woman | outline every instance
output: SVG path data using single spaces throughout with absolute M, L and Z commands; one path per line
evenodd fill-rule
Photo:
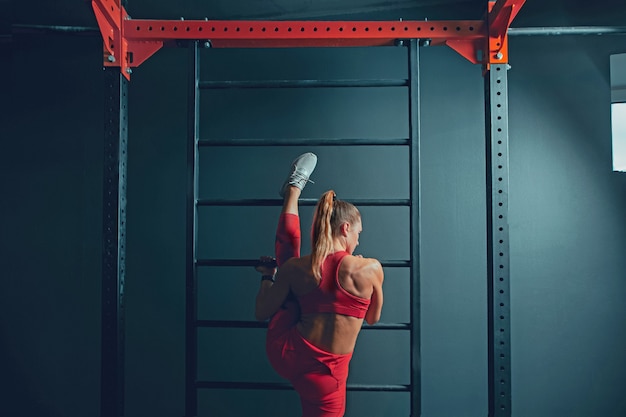
M 256 298 L 256 317 L 259 321 L 271 318 L 268 328 L 266 347 L 269 360 L 277 373 L 289 380 L 300 397 L 304 417 L 342 417 L 345 411 L 346 385 L 349 364 L 363 320 L 372 325 L 379 321 L 383 302 L 383 270 L 379 261 L 353 255 L 362 229 L 360 212 L 353 204 L 337 200 L 332 190 L 323 194 L 316 206 L 312 228 L 312 254 L 300 257 L 300 226 L 298 214 L 298 198 L 317 162 L 316 155 L 307 152 L 293 162 L 291 172 L 281 191 L 284 200 L 276 235 L 276 251 L 278 270 L 267 263 L 271 258 L 262 258 L 257 270 L 263 274 L 259 291 Z

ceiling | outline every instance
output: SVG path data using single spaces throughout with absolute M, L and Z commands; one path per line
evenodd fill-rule
M 177 0 L 125 0 L 127 12 L 133 17 L 144 19 L 211 19 L 244 20 L 248 19 L 279 20 L 419 20 L 474 20 L 482 18 L 487 6 L 487 0 Z M 626 0 L 606 0 L 596 3 L 586 0 L 527 0 L 513 23 L 512 27 L 543 26 L 557 26 L 626 25 Z M 26 1 L 0 0 L 0 9 L 9 13 L 0 13 L 0 34 L 15 33 L 16 27 L 41 26 L 97 27 L 90 0 L 30 0 Z
M 336 16 L 347 16 L 361 14 L 393 13 L 400 15 L 409 10 L 423 7 L 464 5 L 471 4 L 479 11 L 485 0 L 214 0 L 210 1 L 188 1 L 184 3 L 186 7 L 181 8 L 179 3 L 173 8 L 171 2 L 163 2 L 162 7 L 155 7 L 155 2 L 145 2 L 146 5 L 154 10 L 166 13 L 186 11 L 192 14 L 200 13 L 203 17 L 208 13 L 208 18 L 231 19 L 274 19 L 278 20 L 297 19 L 324 19 Z M 141 9 L 140 0 L 133 0 L 133 4 Z

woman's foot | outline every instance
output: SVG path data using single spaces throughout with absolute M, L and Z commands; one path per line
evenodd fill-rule
M 281 197 L 285 196 L 286 191 L 289 186 L 293 186 L 301 190 L 304 188 L 307 182 L 313 182 L 308 179 L 316 167 L 317 157 L 315 154 L 309 152 L 301 155 L 293 161 L 289 175 L 285 181 L 279 193 Z

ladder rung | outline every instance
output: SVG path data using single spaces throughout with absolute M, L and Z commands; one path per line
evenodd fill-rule
M 197 327 L 206 328 L 267 328 L 267 322 L 263 321 L 246 321 L 224 320 L 197 320 L 196 323 Z M 411 330 L 411 325 L 407 323 L 380 323 L 373 325 L 364 324 L 361 330 Z
M 259 263 L 259 259 L 197 259 L 195 265 L 200 266 L 225 267 L 256 267 Z
M 391 384 L 385 385 L 363 384 L 347 384 L 347 391 L 372 391 L 383 392 L 381 391 L 390 392 L 411 392 L 411 385 L 403 385 L 397 384 L 389 385 Z
M 361 138 L 296 138 L 282 139 L 278 138 L 256 139 L 249 139 L 203 139 L 198 141 L 198 147 L 208 147 L 229 146 L 233 147 L 240 146 L 244 146 L 248 147 L 255 146 L 346 146 L 406 146 L 410 145 L 410 139 L 396 138 L 383 139 L 377 138 L 373 139 Z
M 209 320 L 197 320 L 196 323 L 197 327 L 206 328 L 267 328 L 268 323 L 264 321 L 238 321 L 230 320 L 232 321 Z
M 257 265 L 259 261 L 258 260 L 240 259 L 197 259 L 196 262 L 196 266 L 211 267 L 238 267 L 242 266 L 249 267 L 253 267 Z M 410 267 L 412 263 L 408 260 L 381 260 L 382 267 Z
M 231 389 L 274 390 L 292 390 L 293 388 L 290 384 L 286 383 L 254 382 L 215 381 L 196 381 L 196 388 L 203 389 Z M 356 384 L 347 384 L 347 391 L 376 391 L 399 392 L 409 392 L 412 386 L 398 384 L 390 385 Z
M 284 200 L 280 199 L 198 199 L 196 202 L 197 206 L 246 206 L 250 207 L 265 206 L 282 206 Z M 347 199 L 347 201 L 357 206 L 411 206 L 411 203 L 409 199 Z M 299 200 L 299 206 L 315 206 L 317 203 L 317 199 L 306 199 L 304 198 Z
M 291 390 L 293 389 L 291 385 L 287 383 L 252 382 L 243 382 L 221 381 L 196 381 L 196 387 L 200 389 L 252 389 L 275 390 Z
M 269 88 L 319 88 L 364 87 L 402 87 L 410 85 L 408 79 L 393 79 L 379 80 L 373 79 L 371 80 L 247 80 L 237 81 L 233 80 L 217 81 L 201 81 L 198 85 L 200 89 L 252 89 Z
M 408 323 L 378 323 L 374 325 L 370 325 L 364 324 L 361 330 L 411 330 L 412 326 Z

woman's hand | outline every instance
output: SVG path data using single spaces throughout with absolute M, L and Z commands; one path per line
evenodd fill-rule
M 276 262 L 274 258 L 268 256 L 260 257 L 260 263 L 254 268 L 263 275 L 256 298 L 255 313 L 257 320 L 262 321 L 270 318 L 280 307 L 284 302 L 288 295 L 290 290 L 290 284 L 288 274 L 284 275 L 283 270 L 289 270 L 289 261 L 281 266 L 281 270 L 277 272 Z M 276 277 L 274 279 L 266 279 L 266 276 Z
M 263 256 L 259 258 L 259 262 L 254 269 L 263 275 L 268 275 L 273 276 L 277 273 L 276 263 L 276 259 L 270 256 Z

